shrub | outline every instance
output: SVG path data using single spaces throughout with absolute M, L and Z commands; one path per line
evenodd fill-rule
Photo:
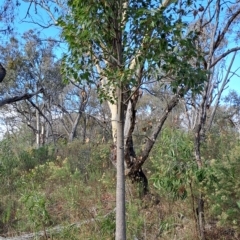
M 27 150 L 23 150 L 19 153 L 19 157 L 18 158 L 20 170 L 24 171 L 28 171 L 35 168 L 38 165 L 43 164 L 49 161 L 52 161 L 54 157 L 54 152 L 51 148 L 50 146 L 44 146 L 37 149 L 33 148 L 31 148 Z
M 163 132 L 159 144 L 158 142 L 154 151 L 154 155 L 151 156 L 153 164 L 154 172 L 151 179 L 154 185 L 157 189 L 162 191 L 170 197 L 174 199 L 182 198 L 183 199 L 187 197 L 187 189 L 189 181 L 194 173 L 197 169 L 194 161 L 193 160 L 193 144 L 189 135 L 185 132 L 178 130 L 173 131 L 172 129 L 166 128 Z
M 224 226 L 232 227 L 239 231 L 240 221 L 240 191 L 239 193 L 240 185 L 240 144 L 234 148 L 230 150 L 228 154 L 217 160 L 215 159 L 212 160 L 210 165 L 211 175 L 214 176 L 214 181 L 209 182 L 207 189 L 207 195 L 210 207 L 211 213 L 216 216 L 219 221 L 219 225 Z

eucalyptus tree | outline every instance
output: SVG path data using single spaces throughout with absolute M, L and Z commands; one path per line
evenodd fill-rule
M 196 148 L 195 153 L 198 166 L 201 167 L 202 163 L 200 153 L 200 135 L 205 134 L 206 130 L 210 130 L 215 111 L 220 101 L 223 92 L 232 77 L 236 73 L 231 69 L 236 58 L 237 53 L 240 49 L 238 45 L 238 38 L 239 30 L 234 28 L 238 25 L 240 14 L 240 8 L 239 1 L 233 2 L 227 2 L 219 0 L 214 1 L 209 1 L 206 5 L 194 10 L 195 21 L 192 23 L 192 27 L 198 32 L 199 36 L 196 42 L 196 47 L 203 53 L 204 57 L 198 64 L 202 65 L 202 67 L 208 71 L 207 80 L 204 85 L 204 88 L 198 96 L 190 95 L 193 97 L 190 102 L 194 102 L 194 98 L 196 96 L 195 109 L 199 113 L 193 114 L 198 118 L 194 127 L 196 139 Z M 230 61 L 226 61 L 229 54 L 231 57 Z M 209 111 L 212 106 L 213 111 Z M 209 121 L 207 122 L 207 117 L 208 115 Z
M 237 68 L 233 69 L 234 63 L 238 57 L 237 53 L 240 49 L 238 42 L 239 31 L 236 27 L 239 22 L 240 10 L 239 1 L 228 2 L 220 0 L 212 0 L 210 1 L 202 2 L 203 5 L 197 6 L 197 4 L 193 4 L 193 20 L 188 30 L 193 30 L 199 35 L 195 40 L 196 49 L 203 53 L 203 57 L 198 63 L 207 73 L 207 77 L 202 90 L 198 94 L 194 94 L 190 90 L 183 100 L 185 103 L 185 111 L 182 115 L 188 130 L 193 132 L 195 150 L 194 151 L 195 159 L 197 164 L 198 170 L 204 172 L 205 165 L 202 159 L 201 144 L 204 140 L 206 135 L 210 131 L 213 124 L 215 115 L 219 106 L 223 91 L 226 89 L 231 78 L 236 74 Z M 198 207 L 197 211 L 198 225 L 201 239 L 205 239 L 204 228 L 204 197 L 200 191 L 198 198 Z
M 4 46 L 4 42 L 8 41 L 10 39 L 10 35 L 13 33 L 15 17 L 17 14 L 16 10 L 17 10 L 20 5 L 20 1 L 16 0 L 10 0 L 12 1 L 7 0 L 3 0 L 2 2 L 1 0 L 0 11 L 0 41 Z M 5 95 L 6 91 L 4 88 L 6 85 L 6 83 L 1 83 L 0 90 L 1 94 L 0 107 L 2 107 L 8 104 L 9 104 L 23 100 L 29 99 L 36 95 L 37 94 L 39 94 L 39 91 L 32 93 L 22 93 L 17 95 L 11 96 L 9 96 Z M 0 63 L 5 63 L 3 54 L 4 56 L 2 45 L 0 48 L 1 53 L 0 56 Z
M 35 23 L 41 28 L 49 28 L 57 25 L 63 28 L 65 34 L 65 39 L 70 43 L 70 47 L 77 46 L 70 59 L 75 59 L 74 64 L 70 66 L 68 73 L 74 75 L 76 79 L 80 78 L 82 80 L 87 79 L 95 82 L 99 82 L 99 98 L 108 100 L 109 105 L 113 114 L 116 114 L 116 104 L 111 104 L 114 102 L 116 86 L 109 86 L 114 82 L 110 72 L 114 66 L 114 79 L 118 74 L 121 80 L 127 88 L 123 97 L 129 101 L 124 101 L 125 109 L 129 102 L 138 101 L 136 97 L 140 87 L 147 84 L 152 79 L 160 81 L 168 86 L 170 86 L 176 95 L 181 85 L 181 96 L 188 87 L 198 91 L 204 77 L 198 72 L 200 66 L 194 66 L 194 62 L 188 63 L 188 61 L 193 55 L 197 60 L 201 58 L 198 52 L 194 50 L 194 40 L 199 36 L 193 31 L 187 32 L 187 23 L 183 22 L 183 17 L 187 15 L 193 15 L 192 6 L 193 1 L 183 1 L 179 2 L 170 0 L 160 1 L 118 1 L 95 2 L 55 0 L 50 1 L 28 0 L 23 1 L 28 7 L 26 10 L 26 16 L 23 21 Z M 112 120 L 113 138 L 116 142 L 116 122 Z M 122 47 L 122 52 L 119 52 L 115 43 L 118 38 Z M 197 75 L 201 75 L 194 83 L 186 84 Z M 116 57 L 117 53 L 121 58 L 123 63 L 120 67 Z M 39 19 L 39 16 L 44 10 L 46 15 L 44 19 Z M 148 155 L 142 158 L 140 165 L 144 163 Z M 137 166 L 136 170 L 141 172 L 141 166 Z M 59 22 L 58 18 L 59 16 L 63 16 Z M 80 41 L 75 42 L 76 36 Z M 105 93 L 110 93 L 107 98 Z M 76 21 L 75 26 L 72 20 Z M 70 27 L 77 27 L 74 30 Z M 79 10 L 81 6 L 83 10 Z M 154 145 L 149 143 L 150 146 Z
M 108 109 L 106 108 L 106 104 L 101 104 L 98 98 L 97 99 L 96 87 L 88 85 L 89 86 L 83 86 L 76 81 L 70 80 L 69 84 L 66 85 L 63 90 L 53 102 L 54 109 L 56 115 L 59 116 L 55 124 L 58 124 L 57 128 L 63 130 L 59 131 L 59 135 L 64 132 L 64 136 L 67 136 L 68 141 L 70 142 L 74 140 L 74 138 L 81 138 L 83 143 L 89 141 L 97 143 L 104 142 L 110 132 L 109 125 Z
M 146 160 L 166 119 L 173 108 L 177 105 L 180 98 L 184 96 L 190 88 L 194 93 L 200 90 L 205 79 L 205 75 L 200 66 L 196 64 L 201 56 L 194 46 L 194 40 L 198 37 L 194 31 L 186 32 L 186 25 L 181 18 L 190 12 L 192 1 L 182 1 L 178 4 L 167 0 L 162 2 L 154 1 L 126 1 L 122 0 L 108 1 L 95 1 L 73 0 L 68 2 L 70 9 L 69 15 L 60 19 L 58 23 L 63 29 L 63 35 L 69 46 L 69 53 L 65 55 L 63 73 L 67 76 L 71 75 L 79 78 L 84 84 L 99 82 L 98 94 L 101 101 L 107 100 L 111 113 L 113 144 L 111 148 L 112 161 L 117 164 L 117 182 L 116 239 L 125 239 L 125 205 L 124 174 L 128 175 L 133 181 L 140 181 L 143 185 L 143 192 L 147 193 L 147 179 L 142 170 L 142 166 Z M 152 135 L 147 138 L 144 150 L 137 156 L 134 150 L 132 134 L 134 130 L 136 118 L 136 105 L 138 101 L 141 87 L 146 86 L 153 79 L 171 87 L 173 94 L 158 123 L 153 129 Z M 193 57 L 196 62 L 189 62 Z
M 228 2 L 220 0 L 205 1 L 200 7 L 193 4 L 193 15 L 194 19 L 189 29 L 193 29 L 197 32 L 198 38 L 194 41 L 199 52 L 202 52 L 203 57 L 198 63 L 207 73 L 207 78 L 204 84 L 204 88 L 197 94 L 190 92 L 188 94 L 184 99 L 185 103 L 185 116 L 184 118 L 188 123 L 189 130 L 193 132 L 194 138 L 194 143 L 195 147 L 194 152 L 195 158 L 199 171 L 204 171 L 204 163 L 201 155 L 201 144 L 204 140 L 206 135 L 211 129 L 217 109 L 218 109 L 223 92 L 226 88 L 231 78 L 235 75 L 238 68 L 232 69 L 237 58 L 237 53 L 240 49 L 239 44 L 239 30 L 237 27 L 240 16 L 240 8 L 239 1 Z M 204 232 L 204 198 L 200 192 L 198 200 L 198 223 L 201 239 L 205 239 Z
M 55 107 L 55 111 L 58 116 L 59 121 L 62 123 L 62 126 L 68 138 L 68 142 L 72 142 L 77 135 L 77 128 L 82 117 L 84 118 L 85 111 L 88 104 L 88 101 L 91 93 L 90 88 L 86 89 L 87 88 L 83 86 L 83 87 L 74 82 L 70 83 L 65 86 L 62 91 L 58 96 L 53 102 L 53 104 Z M 83 132 L 87 130 L 85 125 L 84 128 Z M 85 137 L 82 138 L 85 139 Z
M 13 0 L 11 1 L 7 0 L 3 0 L 2 2 L 1 0 L 0 11 L 0 41 L 13 31 L 13 25 L 16 13 L 16 10 L 20 3 L 18 0 Z
M 11 96 L 18 95 L 33 96 L 33 93 L 36 93 L 32 99 L 28 98 L 22 98 L 24 101 L 12 104 L 15 110 L 21 118 L 33 131 L 36 136 L 36 142 L 37 146 L 44 143 L 47 140 L 46 137 L 52 135 L 53 137 L 51 104 L 56 95 L 62 91 L 63 85 L 60 73 L 60 62 L 55 59 L 53 52 L 55 45 L 55 43 L 49 39 L 45 42 L 41 41 L 35 32 L 32 30 L 24 34 L 23 39 L 24 44 L 19 40 L 12 38 L 10 42 L 1 48 L 2 56 L 7 64 L 6 66 L 8 74 L 5 80 L 1 86 L 2 96 Z

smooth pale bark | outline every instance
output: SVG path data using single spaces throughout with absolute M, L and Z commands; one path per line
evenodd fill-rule
M 116 197 L 116 234 L 115 239 L 118 240 L 126 240 L 126 230 L 125 209 L 125 184 L 124 163 L 124 114 L 123 110 L 122 93 L 122 88 L 118 88 L 118 103 L 117 122 L 116 120 L 117 126 L 117 164 L 116 162 L 117 170 L 117 176 Z
M 125 206 L 125 181 L 124 160 L 129 169 L 133 160 L 137 160 L 134 150 L 132 136 L 135 124 L 135 115 L 136 111 L 135 109 L 138 97 L 137 95 L 136 99 L 123 99 L 123 87 L 120 80 L 118 87 L 117 88 L 116 81 L 113 85 L 109 84 L 108 78 L 104 76 L 101 80 L 101 84 L 102 88 L 111 99 L 115 99 L 117 95 L 117 103 L 108 102 L 111 113 L 112 134 L 113 140 L 113 144 L 111 152 L 113 162 L 116 161 L 117 175 L 116 200 L 116 240 L 125 240 L 126 238 Z M 125 26 L 125 16 L 128 3 L 127 1 L 120 2 L 119 6 L 122 8 L 117 9 L 118 15 L 122 20 L 120 25 L 119 24 L 118 19 L 114 19 L 114 32 L 117 34 L 113 40 L 114 44 L 113 47 L 114 59 L 117 59 L 117 65 L 115 60 L 112 62 L 113 70 L 119 66 L 125 66 L 122 55 L 124 47 L 122 46 L 121 25 Z M 142 79 L 142 74 L 143 66 L 137 69 L 138 58 L 143 54 L 139 50 L 130 64 L 130 70 L 136 70 L 137 82 L 137 89 L 141 85 Z M 127 124 L 124 135 L 124 109 L 126 105 L 123 105 L 123 100 L 129 107 L 126 120 Z M 146 179 L 146 176 L 142 173 L 141 166 L 133 174 L 133 179 L 136 175 L 139 179 L 139 173 L 143 174 Z M 167 7 L 171 2 L 171 0 L 165 0 L 158 8 Z M 101 67 L 97 64 L 97 68 L 100 75 L 102 74 Z M 146 38 L 149 34 L 147 33 L 142 42 L 144 44 Z M 110 60 L 106 61 L 106 66 L 112 60 L 110 56 Z M 124 151 L 124 147 L 126 147 L 125 153 Z
M 45 144 L 46 139 L 45 128 L 45 124 L 44 122 L 41 126 L 40 142 L 40 146 L 44 146 Z
M 42 138 L 39 140 L 39 147 L 42 143 L 43 146 L 46 141 L 48 136 L 48 134 L 46 132 L 46 124 L 47 122 L 51 130 L 52 136 L 54 135 L 53 132 L 52 126 L 51 122 L 45 114 L 45 112 L 44 108 L 40 108 L 40 107 L 37 102 L 36 105 L 31 99 L 27 99 L 30 104 L 36 109 L 36 112 L 38 112 L 38 118 L 37 120 L 39 123 L 37 123 L 35 129 L 29 125 L 28 125 L 32 130 L 33 128 L 34 132 L 39 132 L 40 136 L 38 137 Z M 42 124 L 42 128 L 40 128 L 40 116 L 44 119 L 44 122 Z M 53 140 L 55 144 L 54 136 L 53 139 Z M 38 127 L 39 129 L 36 128 Z
M 117 123 L 118 119 L 118 110 L 117 112 L 118 107 L 117 104 L 113 104 L 109 102 L 108 101 L 108 105 L 110 109 L 111 113 L 111 120 L 112 130 L 112 134 L 113 142 L 116 143 L 117 139 L 117 129 L 118 121 Z
M 40 117 L 39 112 L 40 111 L 36 110 L 36 147 L 39 148 L 40 146 Z
M 117 140 L 117 130 L 118 106 L 116 101 L 113 102 L 107 101 L 107 103 L 109 107 L 111 114 L 111 119 L 112 133 L 113 143 L 115 144 Z M 115 86 L 108 87 L 109 83 L 107 77 L 103 77 L 101 82 L 101 86 L 102 88 L 110 98 L 114 99 L 115 97 L 113 93 L 116 88 Z M 101 70 L 100 66 L 96 65 L 98 66 L 96 66 L 100 75 L 101 75 Z

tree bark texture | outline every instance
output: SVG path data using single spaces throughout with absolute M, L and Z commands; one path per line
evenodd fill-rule
M 120 86 L 118 89 L 118 102 L 117 123 L 117 144 L 116 142 L 117 150 L 117 161 L 116 165 L 117 169 L 117 176 L 116 197 L 116 236 L 115 240 L 126 240 L 126 230 L 125 209 L 125 184 L 124 163 L 124 117 L 123 108 L 122 93 L 122 89 Z
M 40 146 L 40 117 L 39 112 L 36 108 L 36 147 L 39 148 Z

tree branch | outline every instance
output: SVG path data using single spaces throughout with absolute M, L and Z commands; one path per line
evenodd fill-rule
M 215 49 L 219 46 L 225 35 L 227 31 L 228 31 L 231 24 L 237 17 L 240 13 L 240 9 L 237 11 L 236 11 L 228 21 L 225 26 L 221 34 L 220 32 L 215 43 L 214 44 L 214 49 Z
M 221 55 L 211 64 L 210 68 L 214 67 L 219 61 L 228 55 L 233 52 L 239 51 L 240 49 L 240 47 L 237 47 L 230 49 Z
M 214 107 L 213 106 L 213 110 L 210 117 L 209 122 L 207 129 L 209 131 L 212 125 L 214 117 L 215 117 L 216 111 L 219 105 L 220 100 L 225 87 L 227 85 L 228 81 L 229 74 L 235 59 L 236 53 L 237 52 L 235 52 L 232 58 L 229 66 L 224 79 L 222 83 L 222 85 L 218 94 L 217 97 L 216 103 Z
M 42 87 L 41 89 L 34 93 L 28 94 L 30 93 L 26 93 L 22 95 L 9 98 L 1 100 L 0 101 L 0 107 L 5 106 L 3 105 L 9 104 L 23 100 L 25 100 L 29 99 L 38 94 L 43 92 L 43 91 Z

